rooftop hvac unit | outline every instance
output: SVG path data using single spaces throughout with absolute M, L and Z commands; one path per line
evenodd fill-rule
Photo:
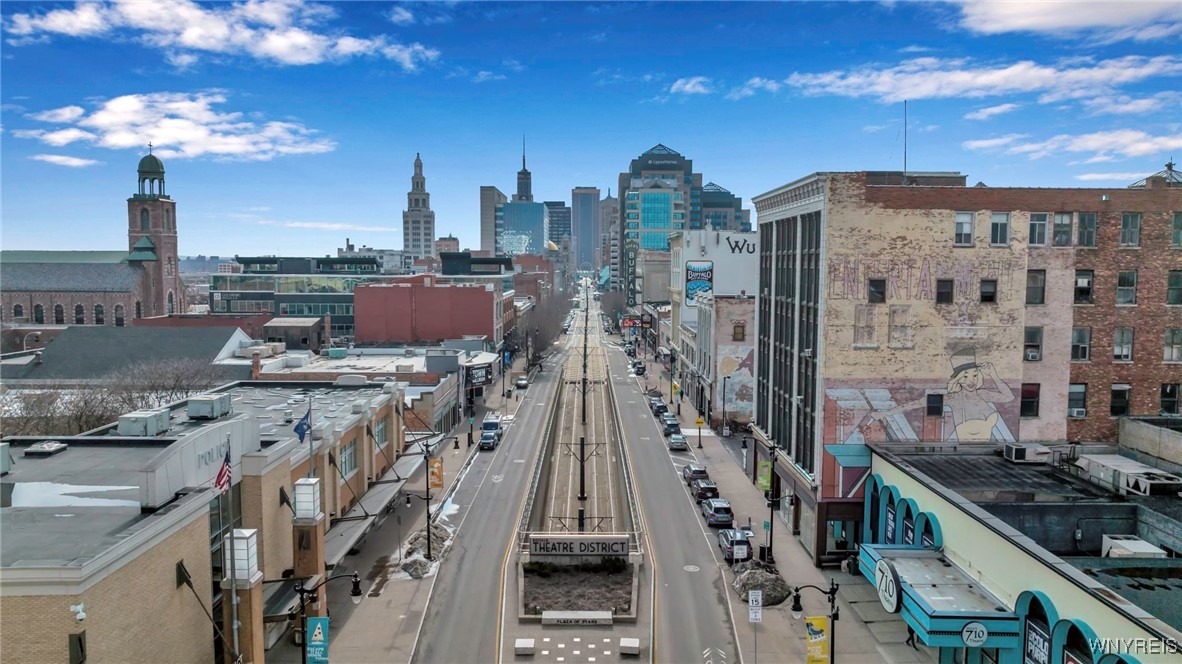
M 10 453 L 10 443 L 0 443 L 0 476 L 8 474 L 11 470 L 13 464 L 13 460 Z
M 1121 489 L 1122 493 L 1141 495 L 1171 495 L 1182 489 L 1182 477 L 1158 471 L 1148 471 L 1144 472 L 1123 473 L 1123 480 Z
M 43 458 L 52 456 L 64 452 L 68 449 L 67 445 L 58 441 L 45 441 L 35 444 L 26 449 L 24 453 L 24 457 Z
M 1167 558 L 1166 552 L 1159 548 L 1135 536 L 1129 535 L 1102 535 L 1102 557 L 1125 558 Z
M 334 347 L 328 349 L 328 355 L 329 359 L 343 359 L 347 358 L 347 348 L 338 348 Z
M 230 394 L 204 394 L 189 398 L 187 405 L 187 414 L 190 419 L 217 419 L 232 412 L 232 399 Z
M 167 431 L 169 427 L 169 410 L 152 410 L 136 411 L 120 416 L 117 429 L 118 433 L 125 436 L 156 436 Z
M 1016 464 L 1039 464 L 1046 463 L 1050 456 L 1051 452 L 1049 448 L 1039 445 L 1030 445 L 1014 443 L 1009 443 L 1004 445 L 1003 450 L 1003 456 L 1006 460 Z

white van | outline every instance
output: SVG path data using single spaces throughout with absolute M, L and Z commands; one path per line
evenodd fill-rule
M 503 436 L 502 417 L 500 413 L 495 412 L 491 412 L 486 414 L 482 422 L 481 431 L 492 433 L 496 436 L 498 440 Z

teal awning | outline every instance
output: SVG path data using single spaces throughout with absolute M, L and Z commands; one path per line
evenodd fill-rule
M 825 446 L 825 450 L 835 457 L 839 465 L 845 468 L 869 468 L 871 465 L 871 452 L 869 446 L 862 444 L 830 444 Z

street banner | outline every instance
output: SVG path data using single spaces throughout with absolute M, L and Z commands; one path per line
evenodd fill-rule
M 829 664 L 829 618 L 824 616 L 818 617 L 805 617 L 805 623 L 807 634 L 807 664 Z
M 757 480 L 757 488 L 763 491 L 769 491 L 771 488 L 772 461 L 759 461 Z
M 329 664 L 329 618 L 325 617 L 306 617 L 305 650 L 307 664 Z
M 444 487 L 443 476 L 443 459 L 431 459 L 429 463 L 429 485 L 431 489 L 441 489 Z

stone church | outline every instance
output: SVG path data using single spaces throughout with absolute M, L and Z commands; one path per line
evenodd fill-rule
M 128 201 L 127 249 L 112 251 L 64 251 L 48 250 L 0 252 L 0 318 L 5 325 L 131 325 L 133 319 L 184 312 L 185 291 L 178 268 L 176 203 L 166 194 L 164 166 L 159 158 L 150 154 L 141 159 L 138 168 L 138 190 Z

